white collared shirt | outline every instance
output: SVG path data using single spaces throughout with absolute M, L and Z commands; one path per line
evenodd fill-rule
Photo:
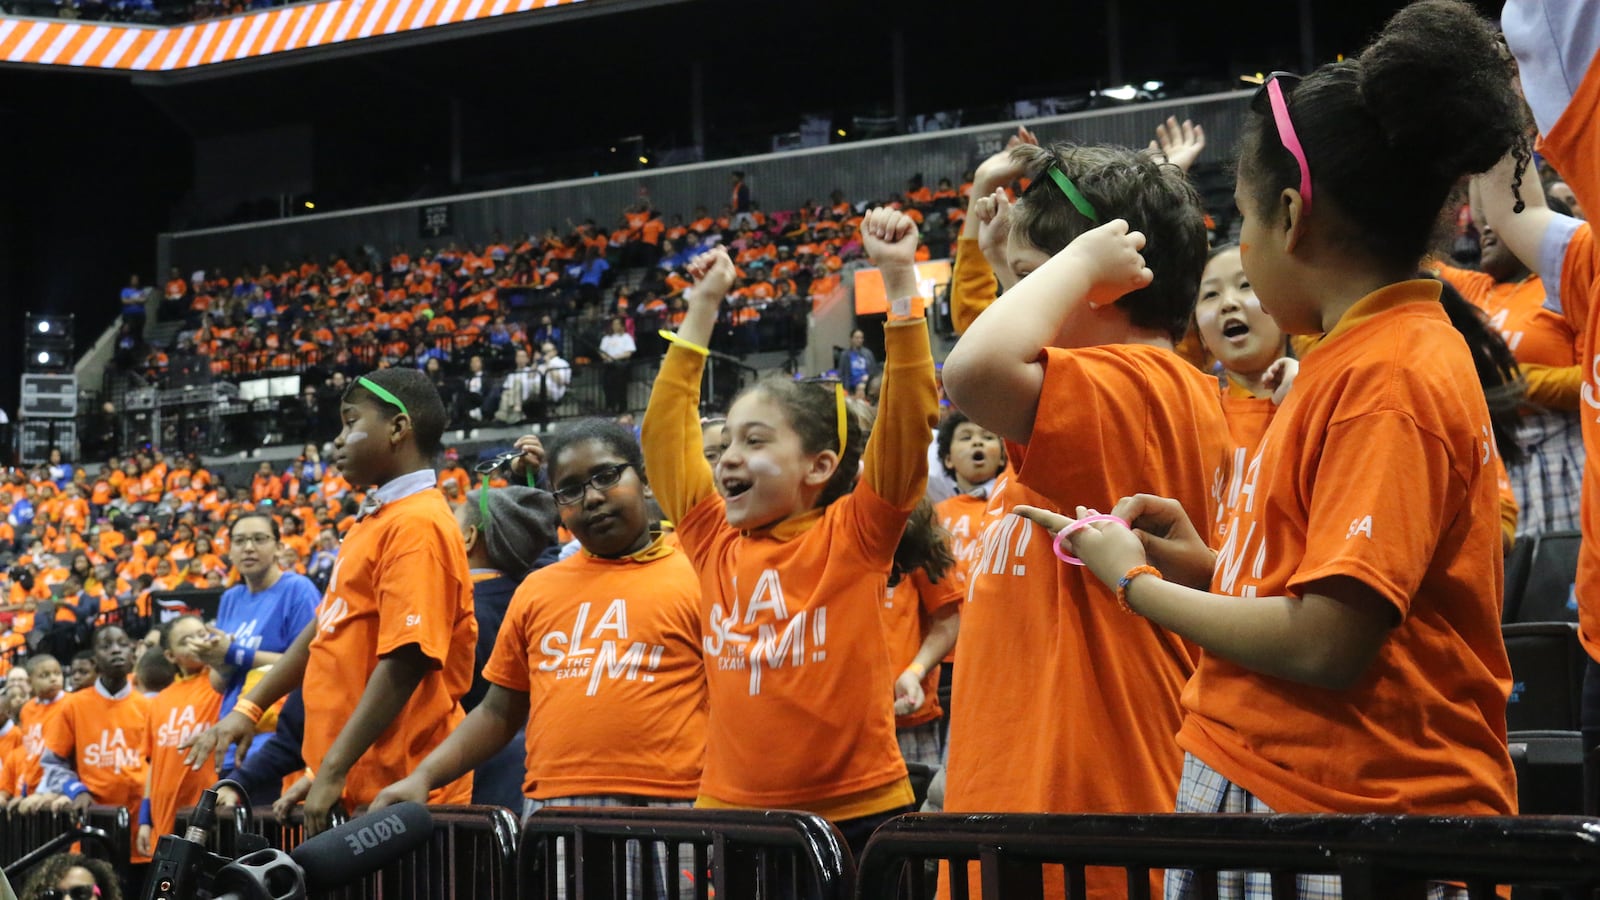
M 373 493 L 379 504 L 391 503 L 433 488 L 437 487 L 437 473 L 431 468 L 412 472 L 396 478 L 376 489 Z
M 107 690 L 104 685 L 102 679 L 96 678 L 93 684 L 94 689 L 102 696 L 108 699 L 115 700 L 120 700 L 125 699 L 131 695 L 132 691 L 132 683 L 130 679 L 118 692 L 114 693 Z

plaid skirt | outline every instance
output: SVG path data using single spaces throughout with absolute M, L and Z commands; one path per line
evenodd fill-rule
M 1219 814 L 1269 814 L 1275 812 L 1256 797 L 1233 783 L 1193 755 L 1186 752 L 1175 812 L 1210 815 Z M 1274 900 L 1269 874 L 1258 872 L 1225 871 L 1217 873 L 1217 897 L 1221 900 Z M 1299 900 L 1340 900 L 1342 894 L 1339 876 L 1301 875 L 1295 879 Z M 1193 900 L 1203 895 L 1194 873 L 1187 870 L 1167 870 L 1165 881 L 1165 900 Z M 1433 883 L 1428 886 L 1428 900 L 1452 900 L 1465 897 L 1467 892 L 1455 886 Z
M 1582 473 L 1585 457 L 1578 413 L 1540 412 L 1521 416 L 1515 439 L 1526 457 L 1522 463 L 1507 470 L 1520 511 L 1516 533 L 1517 537 L 1560 531 L 1579 531 L 1579 507 Z

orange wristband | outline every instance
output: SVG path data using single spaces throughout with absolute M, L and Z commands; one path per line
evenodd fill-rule
M 233 711 L 238 712 L 244 715 L 254 724 L 258 724 L 263 717 L 265 712 L 263 708 L 245 698 L 242 697 L 237 700 Z
M 927 676 L 927 668 L 914 660 L 906 668 L 907 671 L 912 671 L 919 680 Z
M 1153 566 L 1146 564 L 1133 567 L 1119 580 L 1116 591 L 1116 597 L 1119 607 L 1130 614 L 1137 614 L 1127 602 L 1127 591 L 1133 580 L 1140 575 L 1152 575 L 1159 579 L 1163 577 L 1161 572 Z

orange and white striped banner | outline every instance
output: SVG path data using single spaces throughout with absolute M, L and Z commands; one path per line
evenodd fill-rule
M 165 27 L 0 16 L 0 62 L 144 71 L 172 71 L 379 36 L 572 4 L 582 0 L 325 0 L 190 24 Z

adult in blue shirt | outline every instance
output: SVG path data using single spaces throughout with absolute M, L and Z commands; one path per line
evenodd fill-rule
M 221 598 L 218 616 L 210 641 L 201 656 L 213 668 L 213 680 L 224 693 L 220 715 L 227 715 L 241 694 L 249 669 L 274 664 L 312 620 L 321 598 L 316 586 L 303 575 L 282 571 L 275 560 L 282 535 L 275 517 L 263 512 L 250 512 L 236 519 L 230 530 L 229 558 L 243 582 L 227 590 Z
M 850 346 L 842 353 L 838 369 L 843 379 L 846 391 L 853 393 L 859 385 L 865 384 L 877 370 L 877 362 L 875 356 L 864 344 L 864 333 L 859 329 L 851 331 Z
M 59 489 L 65 489 L 72 480 L 75 468 L 64 460 L 61 450 L 56 447 L 51 447 L 49 453 L 48 468 L 50 477 Z
M 135 320 L 140 323 L 144 321 L 146 309 L 147 290 L 141 286 L 137 275 L 132 275 L 128 285 L 123 288 L 120 293 L 121 307 L 121 314 L 124 320 Z

